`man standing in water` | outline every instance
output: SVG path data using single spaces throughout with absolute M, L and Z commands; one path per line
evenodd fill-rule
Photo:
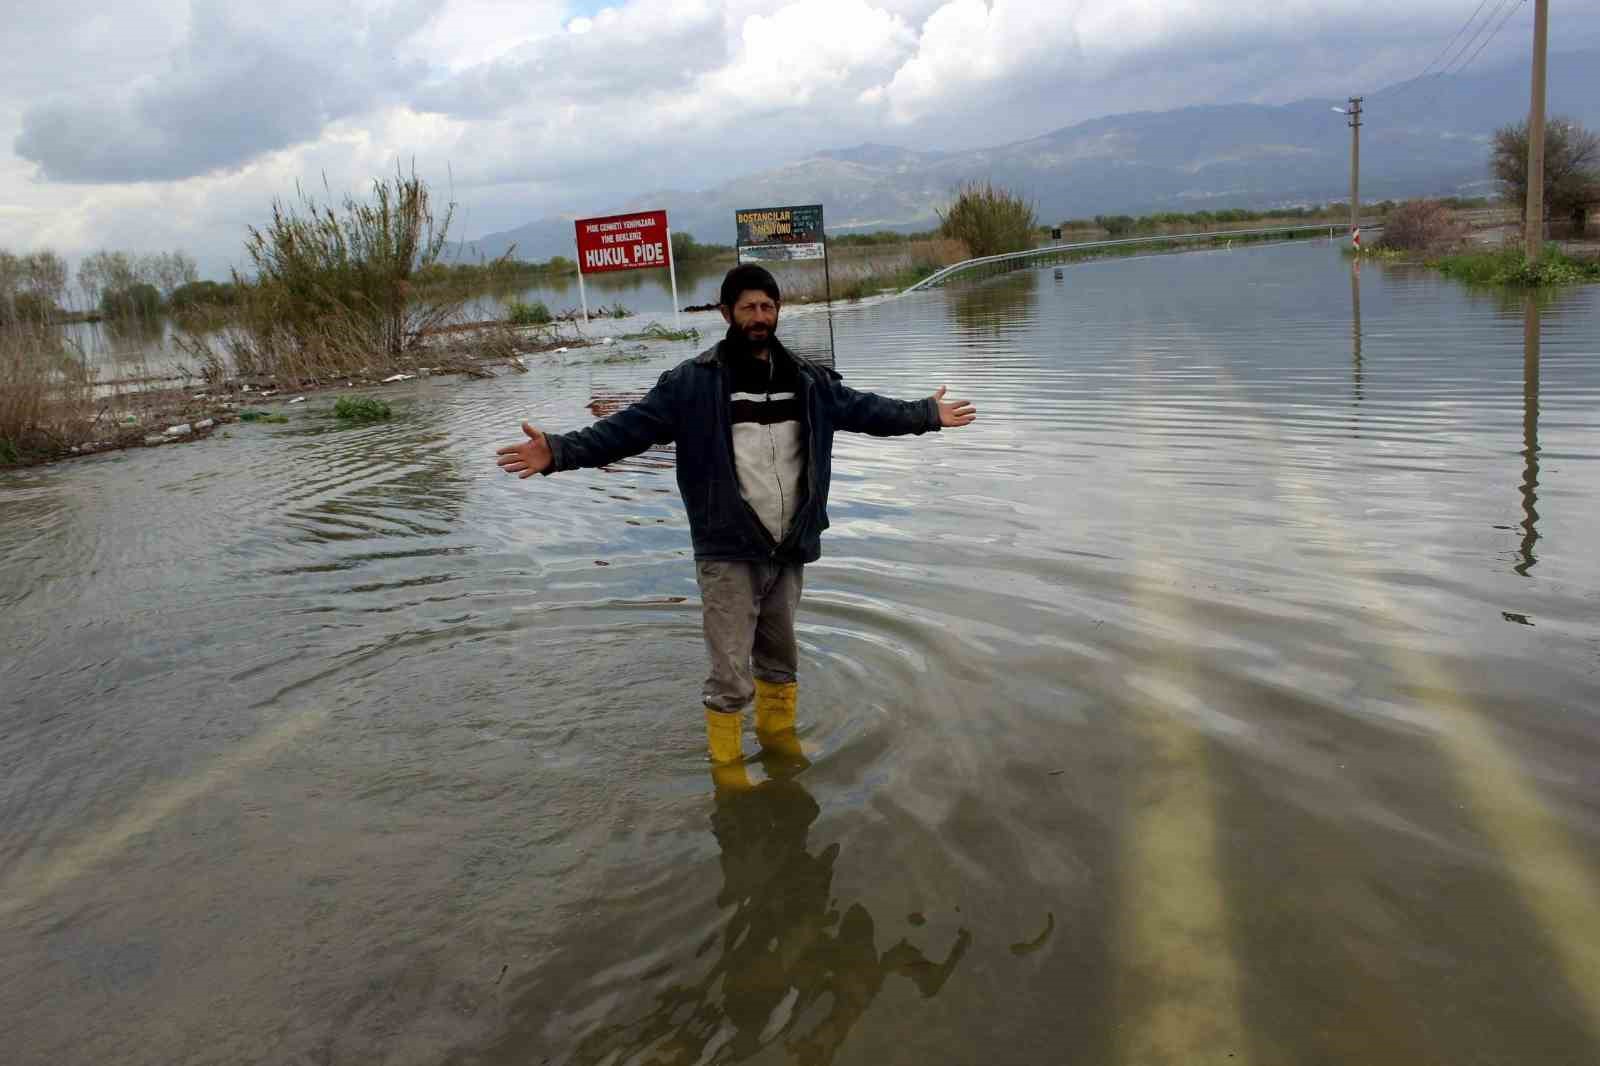
M 551 435 L 524 421 L 525 440 L 498 449 L 497 465 L 520 477 L 611 464 L 657 444 L 676 443 L 676 477 L 690 523 L 711 670 L 703 690 L 709 750 L 716 782 L 730 787 L 741 782 L 741 714 L 754 695 L 757 735 L 764 749 L 798 755 L 795 733 L 798 651 L 794 629 L 804 566 L 820 557 L 835 429 L 888 437 L 969 425 L 977 413 L 968 401 L 944 401 L 945 387 L 923 401 L 900 401 L 848 388 L 837 373 L 791 353 L 775 336 L 781 302 L 776 279 L 760 265 L 744 264 L 729 271 L 720 288 L 720 311 L 730 327 L 720 343 L 663 374 L 644 399 L 581 430 Z

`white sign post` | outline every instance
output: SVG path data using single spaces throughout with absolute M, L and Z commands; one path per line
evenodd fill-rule
M 580 291 L 580 300 L 582 305 L 584 325 L 589 325 L 589 318 L 584 281 L 584 272 L 582 268 L 582 255 L 581 248 L 575 241 L 575 248 L 577 252 L 577 262 L 579 263 L 578 280 Z
M 673 308 L 674 331 L 680 331 L 679 302 L 675 268 L 675 257 L 672 253 L 670 223 L 666 226 L 669 273 L 671 280 L 671 288 Z

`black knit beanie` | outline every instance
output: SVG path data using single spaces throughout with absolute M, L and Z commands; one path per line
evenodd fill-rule
M 781 302 L 779 288 L 773 275 L 763 267 L 753 263 L 737 265 L 727 273 L 721 285 L 720 294 L 720 302 L 724 307 L 732 308 L 742 293 L 749 290 L 758 290 L 764 292 L 776 303 Z

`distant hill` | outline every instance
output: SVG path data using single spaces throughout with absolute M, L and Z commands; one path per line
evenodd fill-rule
M 821 202 L 831 234 L 876 229 L 916 230 L 937 225 L 936 210 L 961 181 L 988 178 L 1035 199 L 1042 222 L 1112 213 L 1280 206 L 1342 199 L 1348 195 L 1349 132 L 1342 117 L 1329 111 L 1344 100 L 1306 100 L 1280 106 L 1232 104 L 1105 116 L 1007 145 L 957 152 L 928 152 L 876 143 L 831 151 L 695 193 L 654 192 L 616 206 L 618 211 L 666 206 L 674 228 L 704 241 L 732 244 L 734 209 L 773 204 Z M 1526 118 L 1529 74 L 1525 65 L 1513 65 L 1463 77 L 1433 78 L 1376 92 L 1364 104 L 1361 189 L 1363 200 L 1431 195 L 1485 195 L 1492 190 L 1487 168 L 1488 143 L 1494 128 Z M 1549 110 L 1600 128 L 1600 49 L 1551 55 L 1549 62 Z M 514 244 L 520 259 L 573 254 L 571 217 L 542 219 L 506 232 L 489 234 L 465 246 L 466 257 L 495 257 Z

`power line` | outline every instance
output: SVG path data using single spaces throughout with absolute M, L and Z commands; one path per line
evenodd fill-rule
M 1481 0 L 1478 6 L 1445 47 L 1416 77 L 1369 95 L 1373 97 L 1393 96 L 1435 81 L 1452 72 L 1448 70 L 1481 39 L 1486 43 L 1495 35 L 1511 13 L 1505 6 L 1510 3 L 1512 12 L 1521 0 L 1496 0 L 1495 5 L 1472 33 L 1462 40 L 1462 36 L 1476 21 L 1490 0 Z M 1501 12 L 1505 12 L 1499 25 L 1485 38 L 1484 34 Z M 1471 62 L 1484 47 L 1481 43 L 1466 62 Z M 1442 58 L 1445 64 L 1429 76 L 1429 72 Z M 1453 72 L 1457 73 L 1467 65 L 1463 63 Z M 1460 48 L 1455 47 L 1460 40 Z
M 1477 18 L 1487 4 L 1489 0 L 1480 0 L 1478 6 L 1464 24 L 1459 28 L 1451 40 L 1435 59 L 1428 64 L 1417 78 L 1424 77 L 1433 66 L 1454 48 L 1457 41 L 1466 30 Z
M 1443 76 L 1485 35 L 1494 19 L 1503 12 L 1508 4 L 1514 5 L 1519 0 L 1496 0 L 1493 7 L 1471 35 L 1466 38 L 1459 49 L 1440 69 L 1436 74 Z
M 1467 37 L 1463 45 L 1442 67 L 1427 78 L 1419 78 L 1396 87 L 1397 91 L 1386 91 L 1385 103 L 1391 106 L 1406 90 L 1420 86 L 1425 87 L 1425 104 L 1434 107 L 1439 103 L 1437 92 L 1443 77 L 1460 75 L 1487 47 L 1527 0 L 1497 0 L 1477 29 Z
M 1428 76 L 1430 70 L 1453 50 L 1460 37 L 1476 20 L 1489 0 L 1481 0 L 1472 14 L 1457 30 L 1445 47 L 1416 76 L 1394 84 L 1387 89 L 1369 95 L 1374 97 L 1402 91 L 1414 86 Z
M 1511 7 L 1507 10 L 1501 20 L 1466 61 L 1450 73 L 1458 75 L 1470 65 L 1517 12 L 1520 7 L 1525 4 L 1527 0 L 1515 0 Z

